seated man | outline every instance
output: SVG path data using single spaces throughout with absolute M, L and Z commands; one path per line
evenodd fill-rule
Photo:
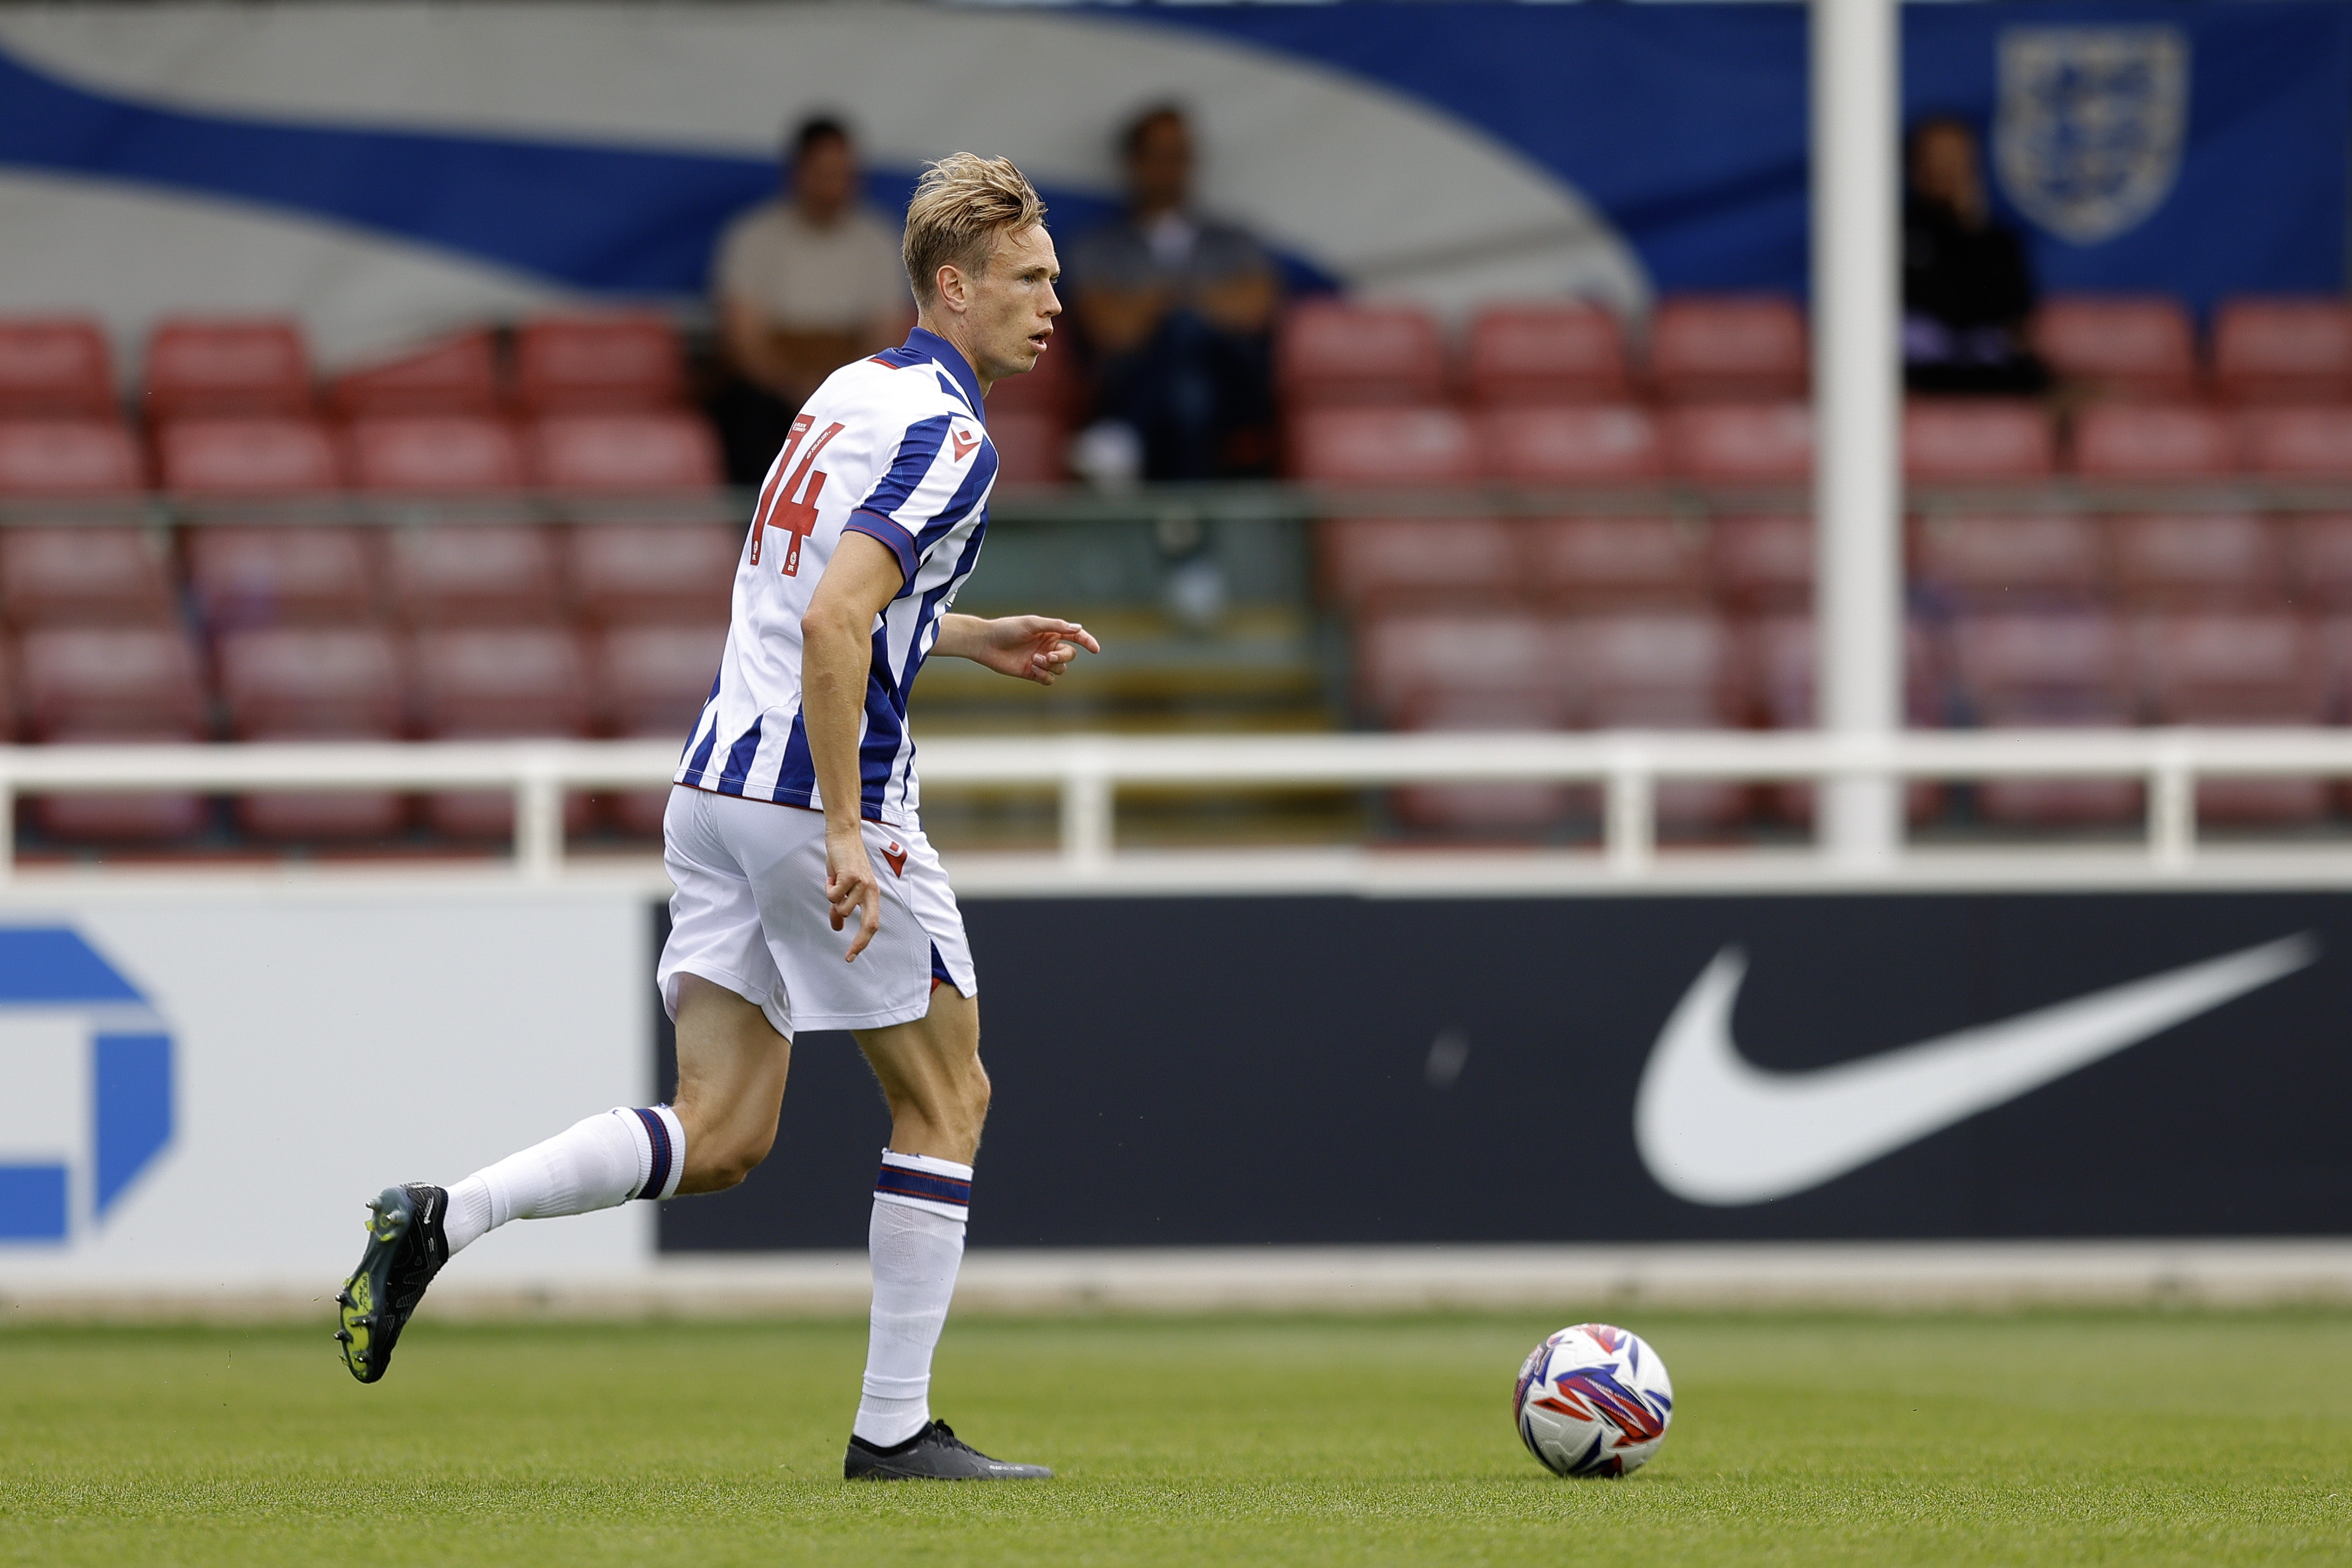
M 838 366 L 898 342 L 912 305 L 900 262 L 900 229 L 859 199 L 860 178 L 854 144 L 843 122 L 823 115 L 806 120 L 791 140 L 783 177 L 787 194 L 743 213 L 728 227 L 718 248 L 713 282 L 722 349 L 730 377 L 710 411 L 720 430 L 730 484 L 759 484 L 803 401 Z
M 2027 344 L 2027 326 L 2036 294 L 2022 245 L 2015 232 L 1991 219 L 1975 132 L 1961 120 L 1937 117 L 1917 124 L 1909 140 L 1903 238 L 1903 338 L 1906 384 L 1912 391 L 1934 394 L 2018 394 L 2037 392 L 2049 385 L 2049 373 Z
M 1193 479 L 1271 471 L 1270 327 L 1281 296 L 1280 279 L 1263 247 L 1245 230 L 1201 216 L 1189 208 L 1193 144 L 1183 112 L 1166 105 L 1147 111 L 1130 124 L 1120 142 L 1129 200 L 1124 216 L 1082 238 L 1072 257 L 1077 311 L 1093 354 L 1098 417 L 1128 426 L 1140 437 L 1146 478 Z

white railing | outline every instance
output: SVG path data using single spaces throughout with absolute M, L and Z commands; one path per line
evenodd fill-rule
M 1190 789 L 1377 786 L 1536 782 L 1598 784 L 1603 793 L 1601 860 L 1613 874 L 1638 879 L 1655 861 L 1655 789 L 1662 778 L 1731 782 L 1813 782 L 1840 777 L 1941 779 L 2135 777 L 2147 784 L 2147 852 L 2158 868 L 2186 867 L 2197 854 L 2196 783 L 2210 777 L 2352 777 L 2352 729 L 2137 729 L 2100 731 L 1914 731 L 1885 737 L 1846 737 L 1811 731 L 1363 734 L 1276 736 L 1081 736 L 938 740 L 922 746 L 919 770 L 929 786 L 1045 786 L 1059 793 L 1060 857 L 1073 874 L 1099 874 L 1114 858 L 1116 792 L 1122 786 Z M 474 742 L 354 742 L 0 747 L 0 821 L 12 820 L 16 798 L 24 794 L 500 789 L 515 797 L 514 865 L 527 879 L 556 876 L 565 857 L 562 798 L 566 791 L 661 788 L 669 781 L 678 752 L 668 741 Z M 0 877 L 13 870 L 12 835 L 0 833 Z

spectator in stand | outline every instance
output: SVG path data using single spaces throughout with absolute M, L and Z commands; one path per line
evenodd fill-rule
M 1948 394 L 2017 394 L 2041 391 L 2050 384 L 2049 371 L 2030 349 L 2026 327 L 2035 302 L 2035 289 L 2021 239 L 1991 216 L 1977 136 L 1968 122 L 1939 116 L 1914 127 L 1906 149 L 1908 187 L 1904 211 L 1903 253 L 1904 346 L 1906 384 L 1916 392 Z
M 727 379 L 710 408 L 722 437 L 730 482 L 756 485 L 780 447 L 801 405 L 835 368 L 899 342 L 913 313 L 898 227 L 863 201 L 856 147 L 845 123 L 827 115 L 803 121 L 787 144 L 782 194 L 742 214 L 727 228 L 718 249 L 713 282 Z
M 1069 256 L 1076 310 L 1091 354 L 1098 425 L 1085 439 L 1098 443 L 1106 428 L 1126 427 L 1148 479 L 1192 479 L 1270 473 L 1272 457 L 1271 328 L 1281 297 L 1281 279 L 1263 246 L 1245 229 L 1200 215 L 1191 205 L 1194 142 L 1183 111 L 1163 104 L 1132 121 L 1118 143 L 1128 190 L 1124 215 L 1083 237 Z

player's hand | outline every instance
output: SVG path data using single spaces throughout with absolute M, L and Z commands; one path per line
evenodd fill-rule
M 854 825 L 838 832 L 828 826 L 826 836 L 827 877 L 825 888 L 832 930 L 839 932 L 855 914 L 859 920 L 859 929 L 849 947 L 845 961 L 853 963 L 879 930 L 880 887 L 868 856 L 860 827 Z
M 1045 616 L 1026 616 L 1004 617 L 981 623 L 965 656 L 997 672 L 1051 687 L 1081 649 L 1099 654 L 1099 642 L 1079 624 Z

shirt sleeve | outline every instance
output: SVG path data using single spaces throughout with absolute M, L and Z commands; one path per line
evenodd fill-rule
M 987 493 L 996 471 L 997 458 L 977 420 L 966 416 L 940 413 L 908 426 L 888 469 L 843 525 L 845 531 L 863 532 L 890 549 L 898 561 L 905 584 L 911 584 L 921 563 L 946 536 L 969 515 Z

